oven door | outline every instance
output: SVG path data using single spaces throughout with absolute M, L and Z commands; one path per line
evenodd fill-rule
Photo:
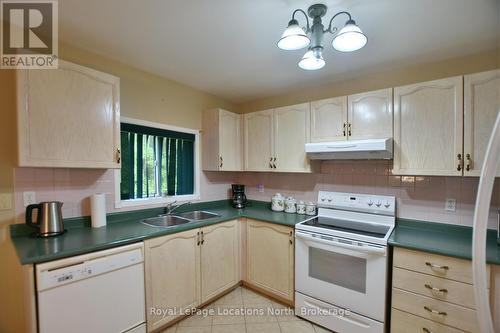
M 385 318 L 385 308 L 387 277 L 387 248 L 383 246 L 336 237 L 300 231 L 296 230 L 295 265 L 296 291 L 325 302 L 347 309 L 355 313 L 383 322 Z

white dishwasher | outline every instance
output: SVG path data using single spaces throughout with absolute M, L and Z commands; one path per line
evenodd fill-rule
M 139 243 L 36 265 L 36 274 L 38 317 L 38 329 L 40 333 L 64 333 L 68 332 L 77 333 L 116 333 L 120 332 L 135 333 L 146 333 L 145 316 L 144 266 L 144 250 L 143 243 Z

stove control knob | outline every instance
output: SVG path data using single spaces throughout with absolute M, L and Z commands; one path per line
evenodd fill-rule
M 383 206 L 386 208 L 389 208 L 390 207 L 390 203 L 389 202 L 385 202 L 387 203 Z
M 332 202 L 332 198 L 329 198 L 328 201 L 330 204 Z
M 380 207 L 382 205 L 381 202 L 377 202 L 376 205 L 378 207 Z
M 324 202 L 327 200 L 325 198 L 321 198 L 321 201 Z
M 369 203 L 368 201 L 368 206 L 370 206 L 370 208 L 373 204 L 373 203 L 371 200 Z

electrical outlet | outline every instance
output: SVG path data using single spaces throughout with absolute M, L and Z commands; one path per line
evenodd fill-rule
M 35 204 L 36 202 L 36 193 L 33 191 L 29 191 L 27 192 L 23 192 L 23 199 L 24 207 L 27 207 L 28 205 Z
M 264 193 L 264 185 L 262 184 L 258 184 L 257 187 L 259 193 Z
M 456 211 L 456 199 L 451 198 L 447 198 L 445 202 L 445 210 L 448 211 Z
M 0 193 L 0 210 L 11 210 L 12 208 L 12 194 L 10 193 Z

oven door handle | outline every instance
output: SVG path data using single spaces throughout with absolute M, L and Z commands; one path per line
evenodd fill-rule
M 362 246 L 346 244 L 344 243 L 327 240 L 319 237 L 315 237 L 309 234 L 304 233 L 297 230 L 295 234 L 297 238 L 298 238 L 324 244 L 329 246 L 343 248 L 360 252 L 381 255 L 386 255 L 386 250 L 385 248 L 368 245 L 364 245 Z

